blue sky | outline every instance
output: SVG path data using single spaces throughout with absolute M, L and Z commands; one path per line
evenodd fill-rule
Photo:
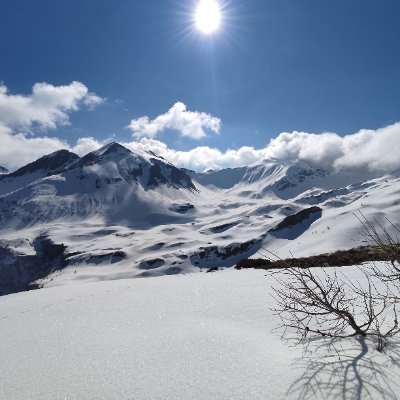
M 83 107 L 68 111 L 69 125 L 58 123 L 56 129 L 35 131 L 30 125 L 30 133 L 57 137 L 73 145 L 79 138 L 90 136 L 102 141 L 113 135 L 121 142 L 132 140 L 132 132 L 125 127 L 134 119 L 147 115 L 151 120 L 167 112 L 176 102 L 183 102 L 189 111 L 209 114 L 222 120 L 219 133 L 208 132 L 207 137 L 192 139 L 167 128 L 157 133 L 156 138 L 172 149 L 185 151 L 201 145 L 224 151 L 229 148 L 238 149 L 242 146 L 265 147 L 271 139 L 283 132 L 299 131 L 313 133 L 334 132 L 341 136 L 352 134 L 363 128 L 377 129 L 400 121 L 400 2 L 396 0 L 337 0 L 329 2 L 322 0 L 219 0 L 223 10 L 222 27 L 213 35 L 204 35 L 193 27 L 193 16 L 198 0 L 156 0 L 2 0 L 0 4 L 0 79 L 10 94 L 29 95 L 35 82 L 46 82 L 57 87 L 77 80 L 106 101 L 91 111 Z

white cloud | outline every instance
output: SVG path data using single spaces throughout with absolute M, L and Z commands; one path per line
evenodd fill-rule
M 343 138 L 333 133 L 329 133 L 315 134 L 295 131 L 291 133 L 282 133 L 274 139 L 272 139 L 267 147 L 268 151 L 268 156 L 283 160 L 300 160 L 305 161 L 314 166 L 328 169 L 332 168 L 334 161 L 343 154 L 342 145 Z
M 340 158 L 336 159 L 333 166 L 337 168 L 351 169 L 356 168 L 365 168 L 372 171 L 388 171 L 400 169 L 400 122 L 375 131 L 371 130 L 362 130 L 356 134 L 344 137 L 343 144 L 343 154 Z
M 176 102 L 170 110 L 152 120 L 151 120 L 146 116 L 131 120 L 131 122 L 128 127 L 133 133 L 134 137 L 139 138 L 145 137 L 154 138 L 161 132 L 165 131 L 167 129 L 171 129 L 179 132 L 182 136 L 194 139 L 199 139 L 207 137 L 206 130 L 209 130 L 215 133 L 219 133 L 221 124 L 221 120 L 207 113 L 194 111 L 187 111 L 187 106 L 181 102 Z
M 314 166 L 331 170 L 346 169 L 344 170 L 365 169 L 370 171 L 383 172 L 400 169 L 400 122 L 377 130 L 360 130 L 359 132 L 341 137 L 334 133 L 313 134 L 301 132 L 283 133 L 271 141 L 267 147 L 269 156 L 284 160 L 303 160 Z
M 83 84 L 79 82 L 73 82 L 69 85 L 63 86 L 55 86 L 45 83 L 37 83 L 33 86 L 31 95 L 17 95 L 9 94 L 6 86 L 0 84 L 0 124 L 5 127 L 15 130 L 19 130 L 26 131 L 35 126 L 45 129 L 54 129 L 59 125 L 65 125 L 69 123 L 69 119 L 68 112 L 77 111 L 80 107 L 85 106 L 91 109 L 104 100 L 98 96 L 89 92 L 88 88 Z

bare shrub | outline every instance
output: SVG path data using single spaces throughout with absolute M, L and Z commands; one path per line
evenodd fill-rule
M 307 268 L 292 267 L 274 275 L 278 284 L 274 289 L 274 296 L 277 302 L 277 306 L 274 310 L 281 318 L 282 326 L 285 330 L 289 328 L 294 329 L 301 339 L 311 335 L 316 335 L 337 338 L 351 337 L 358 336 L 375 338 L 377 342 L 377 349 L 383 352 L 388 339 L 400 331 L 397 316 L 396 303 L 389 295 L 389 290 L 386 284 L 376 287 L 370 276 L 364 274 L 363 282 L 353 282 L 343 274 L 339 274 L 335 269 L 329 273 L 324 270 L 319 271 L 318 275 Z
M 365 238 L 371 245 L 376 247 L 385 257 L 389 261 L 382 264 L 373 266 L 373 275 L 381 281 L 388 283 L 390 287 L 392 295 L 398 298 L 400 297 L 400 240 L 398 236 L 400 235 L 400 229 L 387 219 L 387 221 L 391 229 L 392 233 L 376 220 L 372 222 L 367 219 L 361 211 L 359 214 L 355 214 L 363 227 L 363 234 Z

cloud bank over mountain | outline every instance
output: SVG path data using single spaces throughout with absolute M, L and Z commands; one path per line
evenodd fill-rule
M 249 146 L 224 151 L 206 146 L 199 146 L 187 151 L 177 151 L 156 138 L 158 134 L 166 130 L 176 130 L 180 136 L 195 139 L 205 138 L 207 132 L 220 133 L 221 120 L 207 113 L 196 111 L 188 111 L 185 103 L 177 102 L 170 110 L 152 120 L 148 117 L 133 119 L 129 126 L 136 140 L 120 143 L 133 150 L 138 149 L 150 150 L 162 156 L 175 165 L 199 171 L 248 165 L 266 158 L 273 158 L 283 161 L 305 161 L 312 166 L 330 170 L 355 170 L 366 169 L 370 171 L 385 172 L 400 169 L 400 122 L 375 130 L 363 130 L 344 136 L 329 132 L 319 134 L 303 132 L 283 132 L 260 149 Z M 62 139 L 44 135 L 48 130 L 55 130 L 59 125 L 69 125 L 69 114 L 84 109 L 93 109 L 105 100 L 91 92 L 85 85 L 78 81 L 65 86 L 55 86 L 45 83 L 38 83 L 33 86 L 31 95 L 15 95 L 9 93 L 6 86 L 0 83 L 0 164 L 11 170 L 49 153 L 64 148 L 82 155 L 101 147 L 106 142 L 90 137 L 79 138 L 73 146 Z
M 303 132 L 282 133 L 268 143 L 265 148 L 259 149 L 247 146 L 235 150 L 229 149 L 224 152 L 217 149 L 204 146 L 197 147 L 188 151 L 177 151 L 169 148 L 162 142 L 152 139 L 142 138 L 141 141 L 127 144 L 133 151 L 137 147 L 149 150 L 161 155 L 176 165 L 202 171 L 210 168 L 217 169 L 229 167 L 238 167 L 251 164 L 265 158 L 274 158 L 284 161 L 294 161 L 298 160 L 307 162 L 312 166 L 329 170 L 356 170 L 365 169 L 378 172 L 388 172 L 400 168 L 400 123 L 396 123 L 377 130 L 361 130 L 356 133 L 344 136 L 333 133 L 316 134 Z

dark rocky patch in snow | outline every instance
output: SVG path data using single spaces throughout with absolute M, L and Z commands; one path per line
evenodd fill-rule
M 229 223 L 216 226 L 209 229 L 212 233 L 220 233 L 224 232 L 237 225 L 237 223 L 235 222 L 231 223 Z
M 161 242 L 154 244 L 146 248 L 146 250 L 151 251 L 155 251 L 159 250 L 164 247 L 166 243 L 164 242 Z
M 311 225 L 314 222 L 322 216 L 322 208 L 315 206 L 308 208 L 287 217 L 282 221 L 274 228 L 268 231 L 271 234 L 278 238 L 280 238 L 292 240 L 298 237 L 306 231 Z
M 0 167 L 0 174 L 8 174 L 9 172 L 7 169 L 1 166 Z
M 126 253 L 120 250 L 119 250 L 111 252 L 91 255 L 88 259 L 87 257 L 86 262 L 88 264 L 99 264 L 107 262 L 113 264 L 121 261 L 127 257 Z
M 183 242 L 175 242 L 177 243 L 173 243 L 167 246 L 167 248 L 175 248 L 184 246 L 185 243 Z
M 164 260 L 160 258 L 156 258 L 152 259 L 149 259 L 141 261 L 138 266 L 139 269 L 149 270 L 158 268 L 164 265 Z
M 135 235 L 135 233 L 133 230 L 132 232 L 126 233 L 116 233 L 115 236 L 117 237 L 126 238 L 131 237 Z
M 276 182 L 273 186 L 277 191 L 283 191 L 288 188 L 295 187 L 299 184 L 304 182 L 308 179 L 311 179 L 317 177 L 325 177 L 328 173 L 321 169 L 306 169 L 302 168 L 297 172 L 290 176 L 285 177 Z
M 348 188 L 343 188 L 334 190 L 326 191 L 325 191 L 316 195 L 311 195 L 302 197 L 300 201 L 309 204 L 320 204 L 330 199 L 335 198 L 339 196 L 343 196 L 349 194 L 349 191 L 350 192 Z
M 260 249 L 262 241 L 258 239 L 254 239 L 241 243 L 233 243 L 226 246 L 217 246 L 201 247 L 189 257 L 192 264 L 199 267 L 210 267 L 214 266 L 223 267 L 230 267 L 244 257 L 248 257 Z
M 152 164 L 149 171 L 148 186 L 158 186 L 162 184 L 167 184 L 172 186 L 176 188 L 183 188 L 192 190 L 196 191 L 197 190 L 192 181 L 189 175 L 188 175 L 182 170 L 172 165 L 157 159 L 151 158 L 150 160 Z
M 170 210 L 177 213 L 181 214 L 185 214 L 189 211 L 194 209 L 195 208 L 194 205 L 190 204 L 191 203 L 187 203 L 185 204 L 174 204 L 168 209 Z

